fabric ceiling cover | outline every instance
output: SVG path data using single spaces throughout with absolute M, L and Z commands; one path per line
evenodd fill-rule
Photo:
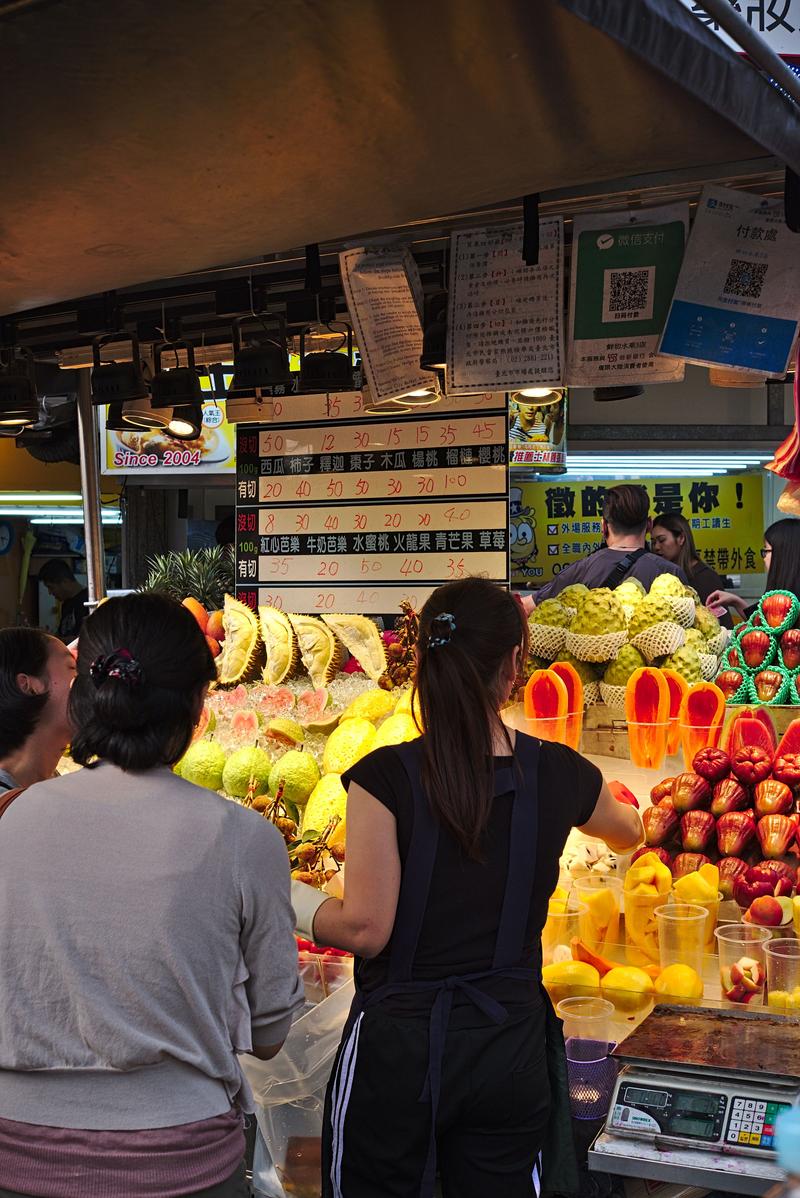
M 315 0 L 128 0 L 121 6 L 102 0 L 14 0 L 0 9 L 3 40 L 0 211 L 0 314 L 214 266 L 247 261 L 315 241 L 332 241 L 552 189 L 663 170 L 755 158 L 775 148 L 760 126 L 748 136 L 555 0 L 339 0 L 336 4 Z M 758 109 L 759 121 L 785 126 L 785 155 L 800 173 L 800 139 L 777 92 Z M 746 89 L 758 77 L 730 53 L 730 87 Z M 649 23 L 659 5 L 621 0 Z

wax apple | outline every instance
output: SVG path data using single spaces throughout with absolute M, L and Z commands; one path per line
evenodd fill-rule
M 707 747 L 700 750 L 695 756 L 692 763 L 693 771 L 713 785 L 728 777 L 731 767 L 731 762 L 727 753 L 720 749 L 711 747 Z
M 749 668 L 754 669 L 762 665 L 770 654 L 772 643 L 770 636 L 763 629 L 751 629 L 743 634 L 738 642 L 745 663 Z
M 674 777 L 670 777 L 661 781 L 652 788 L 650 793 L 651 803 L 658 806 L 664 799 L 671 797 L 672 786 L 674 781 Z
M 665 802 L 657 806 L 649 808 L 643 812 L 642 818 L 646 836 L 647 846 L 660 846 L 666 843 L 677 827 L 680 818 L 671 803 Z
M 673 878 L 677 880 L 700 869 L 704 865 L 711 864 L 709 857 L 701 853 L 691 852 L 682 852 L 675 857 L 672 868 Z
M 745 861 L 738 857 L 729 856 L 721 859 L 718 864 L 719 874 L 719 889 L 724 899 L 730 899 L 734 897 L 734 887 L 737 879 L 746 874 L 748 867 Z
M 711 807 L 711 813 L 717 818 L 729 812 L 745 810 L 748 806 L 750 801 L 748 792 L 737 779 L 727 778 L 714 785 Z
M 675 810 L 680 814 L 696 809 L 710 807 L 711 789 L 706 779 L 697 774 L 689 772 L 679 775 L 674 779 L 671 791 L 671 797 Z
M 783 662 L 787 669 L 794 670 L 800 666 L 800 629 L 790 629 L 783 633 L 780 639 L 780 649 Z
M 784 814 L 790 812 L 793 806 L 794 800 L 792 792 L 788 785 L 773 778 L 765 780 L 757 784 L 754 789 L 754 809 L 758 817 L 777 814 Z
M 758 822 L 757 834 L 762 853 L 767 858 L 775 858 L 780 857 L 787 853 L 796 835 L 796 823 L 786 814 L 764 815 Z
M 717 675 L 715 683 L 723 693 L 727 701 L 730 701 L 733 697 L 741 688 L 745 681 L 745 675 L 741 669 L 735 668 L 728 668 Z
M 731 770 L 734 775 L 742 784 L 751 786 L 769 777 L 771 772 L 773 757 L 767 750 L 757 745 L 742 747 L 735 752 L 731 760 Z
M 772 770 L 772 776 L 776 781 L 784 783 L 793 789 L 800 787 L 800 753 L 787 753 L 775 759 Z
M 714 838 L 716 823 L 713 815 L 709 811 L 701 810 L 690 810 L 683 815 L 680 822 L 682 847 L 687 852 L 703 853 Z M 654 810 L 662 810 L 658 808 Z
M 729 812 L 720 817 L 717 823 L 717 840 L 719 852 L 723 856 L 741 856 L 744 851 L 756 834 L 756 826 L 752 810 Z
M 793 607 L 792 598 L 787 594 L 778 592 L 764 596 L 761 602 L 761 612 L 767 624 L 772 628 L 778 628 L 785 622 Z

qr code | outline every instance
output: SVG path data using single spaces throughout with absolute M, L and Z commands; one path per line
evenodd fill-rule
M 744 260 L 732 259 L 722 293 L 746 299 L 758 300 L 761 296 L 769 263 L 756 263 Z
M 620 269 L 609 269 L 604 272 L 602 317 L 603 323 L 651 319 L 653 314 L 655 266 L 648 266 L 642 268 Z

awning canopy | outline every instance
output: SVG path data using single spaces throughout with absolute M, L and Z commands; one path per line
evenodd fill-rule
M 790 102 L 689 16 L 676 0 L 625 0 L 603 5 L 586 0 L 345 0 L 325 5 L 316 0 L 178 0 L 127 0 L 122 9 L 103 0 L 16 0 L 1 11 L 3 43 L 0 210 L 0 313 L 11 313 L 102 291 L 257 258 L 312 242 L 329 242 L 584 182 L 776 155 L 800 173 L 800 123 Z M 636 49 L 664 68 L 664 51 L 676 61 L 675 82 L 589 23 L 603 8 L 636 11 Z M 703 76 L 714 80 L 714 90 L 702 92 Z

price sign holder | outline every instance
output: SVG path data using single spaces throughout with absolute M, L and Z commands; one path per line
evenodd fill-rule
M 405 598 L 418 608 L 437 585 L 477 573 L 509 585 L 508 479 L 508 428 L 506 396 L 493 395 L 494 407 L 470 395 L 459 410 L 455 396 L 441 411 L 421 417 L 354 420 L 349 405 L 335 406 L 326 422 L 240 425 L 237 435 L 236 573 L 238 598 L 252 606 L 269 605 L 286 611 L 388 614 Z

